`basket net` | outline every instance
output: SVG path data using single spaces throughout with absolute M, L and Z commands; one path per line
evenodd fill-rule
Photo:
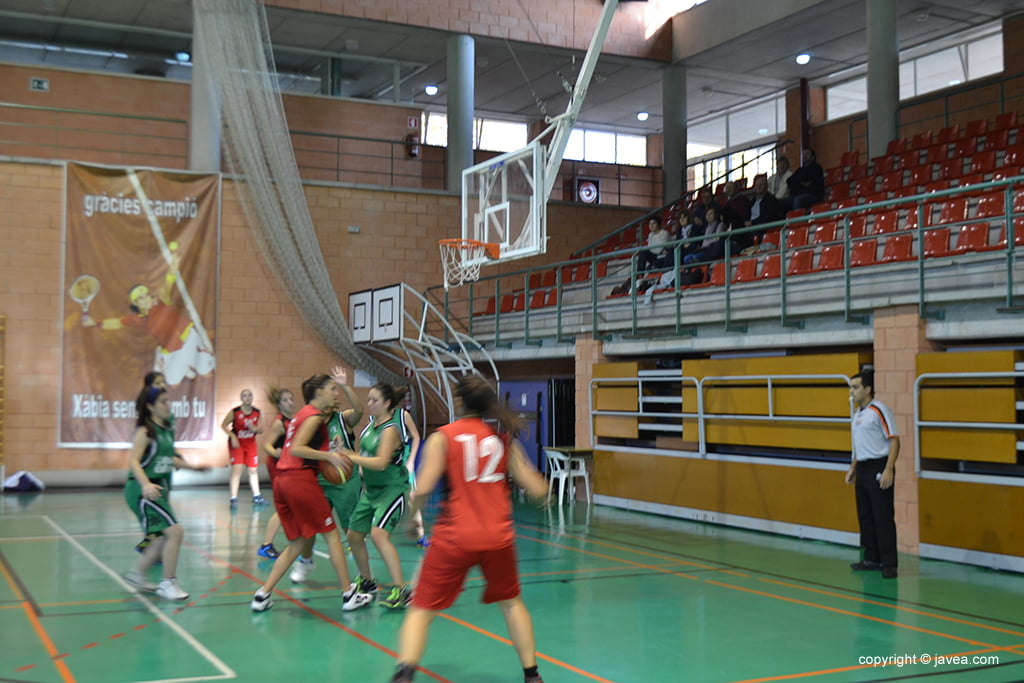
M 438 241 L 445 278 L 445 288 L 479 280 L 481 265 L 485 259 L 494 259 L 498 257 L 498 245 L 469 239 L 446 239 Z

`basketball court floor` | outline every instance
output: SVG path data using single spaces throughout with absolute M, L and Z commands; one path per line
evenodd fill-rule
M 832 682 L 921 680 L 984 683 L 1024 680 L 1024 576 L 902 556 L 898 581 L 849 571 L 855 549 L 602 508 L 579 505 L 562 513 L 517 505 L 517 540 L 525 599 L 534 617 L 541 671 L 547 683 L 722 683 L 811 680 Z M 177 576 L 192 598 L 182 605 L 131 593 L 119 576 L 134 560 L 139 531 L 118 490 L 0 495 L 0 681 L 115 683 L 131 681 L 388 681 L 402 616 L 375 605 L 346 615 L 329 564 L 323 558 L 304 587 L 282 581 L 272 611 L 255 615 L 249 608 L 250 597 L 271 563 L 255 554 L 272 509 L 247 506 L 231 514 L 221 487 L 176 490 L 174 503 L 187 533 Z M 472 578 L 456 606 L 436 621 L 418 680 L 460 683 L 517 683 L 523 679 L 498 609 L 479 604 L 480 579 Z M 399 544 L 405 571 L 413 572 L 421 550 L 405 539 Z M 371 548 L 378 579 L 386 574 Z

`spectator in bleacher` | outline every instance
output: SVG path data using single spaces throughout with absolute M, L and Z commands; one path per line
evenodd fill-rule
M 663 246 L 673 238 L 664 228 L 662 219 L 660 215 L 656 214 L 649 217 L 647 221 L 649 232 L 646 244 L 648 248 L 639 252 L 637 256 L 637 273 L 641 274 L 651 269 L 661 269 L 666 268 L 672 264 L 672 251 Z M 624 294 L 631 290 L 632 280 L 631 278 L 612 290 L 612 295 Z
M 729 227 L 720 219 L 718 207 L 712 206 L 707 208 L 706 213 L 707 225 L 704 230 L 705 239 L 700 242 L 700 247 L 695 251 L 683 257 L 683 264 L 690 264 L 695 262 L 714 261 L 722 258 L 725 250 L 725 241 L 728 237 Z
M 730 229 L 737 229 L 743 227 L 749 219 L 751 206 L 750 201 L 745 195 L 738 193 L 735 181 L 728 181 L 725 185 L 725 199 L 722 215 L 724 221 L 728 224 Z
M 679 212 L 677 220 L 679 225 L 676 230 L 674 239 L 680 240 L 692 237 L 697 237 L 704 234 L 703 229 L 697 227 L 693 221 L 690 213 L 684 209 Z M 699 250 L 701 243 L 700 241 L 694 241 L 680 245 L 681 256 L 684 257 Z
M 787 181 L 793 175 L 788 158 L 784 156 L 780 156 L 777 160 L 777 171 L 767 180 L 768 190 L 776 199 L 781 201 L 789 197 L 789 189 Z
M 787 182 L 790 192 L 789 201 L 782 204 L 785 211 L 793 209 L 806 209 L 824 200 L 824 172 L 821 166 L 816 162 L 816 155 L 813 149 L 807 148 L 803 150 L 803 165 L 792 174 Z
M 703 230 L 707 227 L 706 212 L 710 207 L 720 208 L 715 201 L 711 186 L 706 186 L 700 190 L 698 204 L 693 209 L 691 215 L 694 225 Z
M 769 180 L 763 175 L 758 175 L 754 181 L 754 189 L 755 193 L 750 212 L 750 219 L 744 223 L 746 227 L 761 225 L 780 220 L 784 217 L 780 202 L 769 190 Z M 753 232 L 738 236 L 744 238 L 740 241 L 741 250 L 745 251 L 759 243 L 764 234 L 763 230 L 759 232 Z

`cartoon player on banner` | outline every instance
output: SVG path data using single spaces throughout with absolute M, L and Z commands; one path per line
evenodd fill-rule
M 164 374 L 168 385 L 178 385 L 183 379 L 211 373 L 216 365 L 216 359 L 209 339 L 188 294 L 178 268 L 180 259 L 175 242 L 171 242 L 164 253 L 169 270 L 156 296 L 151 293 L 151 288 L 144 284 L 135 284 L 128 292 L 130 313 L 120 318 L 106 318 L 100 323 L 103 330 L 117 330 L 127 326 L 141 330 L 157 341 L 154 357 L 153 370 Z M 171 305 L 171 295 L 176 285 L 186 304 L 187 311 L 181 311 Z M 98 325 L 91 317 L 83 316 L 82 323 L 86 328 Z

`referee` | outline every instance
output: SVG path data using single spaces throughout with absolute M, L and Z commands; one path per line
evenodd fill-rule
M 899 453 L 900 443 L 892 410 L 874 398 L 874 373 L 866 371 L 852 376 L 850 384 L 850 395 L 857 409 L 852 419 L 852 461 L 845 478 L 847 484 L 854 483 L 863 559 L 850 565 L 854 571 L 881 570 L 883 578 L 897 578 L 897 565 L 896 528 L 894 518 L 894 466 Z

